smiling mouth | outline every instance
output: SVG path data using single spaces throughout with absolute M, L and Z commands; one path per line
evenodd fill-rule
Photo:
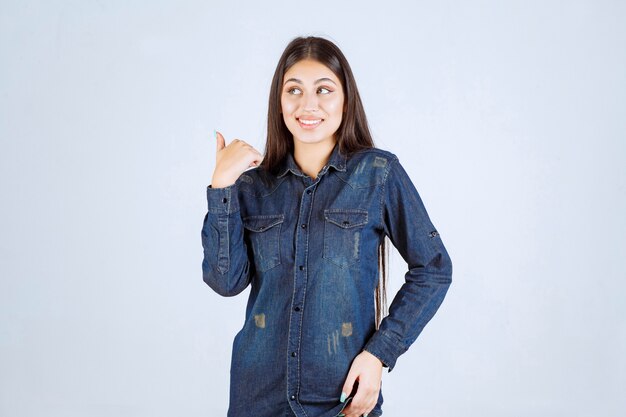
M 302 128 L 307 129 L 311 129 L 316 127 L 324 121 L 324 119 L 319 119 L 309 120 L 301 119 L 297 118 L 299 124 Z

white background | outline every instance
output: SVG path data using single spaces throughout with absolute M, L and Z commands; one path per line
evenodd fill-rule
M 454 263 L 453 283 L 441 309 L 393 371 L 383 376 L 385 417 L 622 416 L 626 411 L 626 285 L 626 5 L 619 1 L 437 1 L 333 2 L 99 1 L 2 1 L 0 8 L 0 416 L 226 416 L 232 338 L 242 325 L 248 291 L 231 298 L 220 297 L 202 282 L 200 233 L 215 156 L 214 127 L 223 133 L 228 143 L 236 137 L 264 149 L 269 85 L 279 56 L 288 42 L 297 35 L 319 35 L 333 40 L 347 56 L 357 81 L 377 146 L 397 153 L 415 183 Z M 390 282 L 390 301 L 402 282 L 406 265 L 394 251 Z

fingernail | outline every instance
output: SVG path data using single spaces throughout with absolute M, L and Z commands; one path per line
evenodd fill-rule
M 341 403 L 345 402 L 347 395 L 343 392 L 342 392 L 340 397 L 340 401 Z
M 364 417 L 368 417 L 368 413 L 366 413 L 362 416 Z
M 345 415 L 346 414 L 342 413 L 337 416 L 339 417 L 345 417 Z

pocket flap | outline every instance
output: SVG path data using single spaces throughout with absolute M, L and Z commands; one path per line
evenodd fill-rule
M 249 230 L 256 232 L 261 232 L 265 231 L 274 226 L 283 222 L 284 220 L 284 214 L 277 214 L 275 215 L 257 215 L 247 216 L 242 219 L 244 227 Z
M 368 213 L 366 210 L 356 209 L 326 209 L 324 212 L 325 219 L 330 222 L 335 224 L 340 227 L 345 228 L 350 228 L 362 225 L 368 223 Z

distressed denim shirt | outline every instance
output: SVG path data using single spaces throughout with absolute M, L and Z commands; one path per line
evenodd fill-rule
M 431 222 L 417 190 L 395 154 L 379 148 L 361 150 L 346 158 L 336 145 L 327 163 L 314 179 L 303 173 L 289 153 L 278 175 L 271 175 L 258 166 L 242 173 L 233 185 L 221 188 L 206 187 L 208 206 L 201 233 L 204 256 L 202 264 L 204 282 L 221 296 L 235 296 L 251 286 L 242 328 L 234 337 L 231 360 L 229 417 L 337 416 L 352 399 L 358 387 L 358 380 L 345 403 L 340 403 L 340 395 L 353 359 L 364 350 L 377 356 L 390 373 L 399 358 L 416 339 L 440 306 L 451 283 L 452 265 L 439 233 Z M 386 235 L 408 264 L 404 283 L 393 299 L 379 329 L 375 328 L 375 289 L 379 281 L 378 247 Z M 369 417 L 382 415 L 382 382 L 378 400 Z

